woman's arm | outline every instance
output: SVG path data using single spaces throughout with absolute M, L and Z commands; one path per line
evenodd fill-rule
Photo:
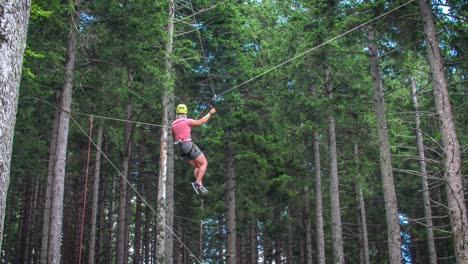
M 207 114 L 202 118 L 197 120 L 193 120 L 190 124 L 192 126 L 196 126 L 201 125 L 207 122 L 213 113 L 214 114 L 216 112 L 215 108 L 212 108 L 208 114 Z

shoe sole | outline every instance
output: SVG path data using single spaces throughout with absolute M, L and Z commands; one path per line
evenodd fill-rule
M 191 183 L 193 188 L 197 195 L 199 195 L 199 192 L 197 187 L 195 183 L 193 182 Z

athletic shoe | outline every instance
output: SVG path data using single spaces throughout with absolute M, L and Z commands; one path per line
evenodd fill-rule
M 202 185 L 198 185 L 198 189 L 200 193 L 201 191 L 201 195 L 207 195 L 209 191 Z
M 199 185 L 195 182 L 193 182 L 191 183 L 193 188 L 197 195 L 198 193 L 199 195 Z

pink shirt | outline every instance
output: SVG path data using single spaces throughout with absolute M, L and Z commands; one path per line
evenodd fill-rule
M 190 123 L 195 120 L 191 119 L 184 118 L 180 118 L 175 120 L 174 120 L 171 125 L 173 134 L 176 141 L 178 140 L 191 141 L 190 137 L 191 129 Z

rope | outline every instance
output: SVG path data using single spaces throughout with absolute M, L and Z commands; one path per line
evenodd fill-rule
M 290 62 L 295 60 L 325 45 L 346 35 L 373 22 L 411 3 L 416 0 L 411 0 L 399 6 L 380 15 L 370 20 L 351 29 L 322 43 L 297 55 L 292 58 L 285 61 L 267 70 L 266 71 L 255 76 L 242 83 L 235 86 L 219 94 L 218 96 L 221 96 L 248 83 L 268 73 L 289 63 Z
M 130 120 L 126 119 L 122 119 L 104 116 L 97 115 L 93 114 L 88 114 L 75 111 L 68 111 L 60 108 L 54 104 L 40 98 L 26 96 L 21 98 L 21 99 L 25 98 L 26 99 L 33 99 L 47 104 L 52 106 L 57 110 L 66 112 L 70 114 L 74 114 L 86 116 L 94 118 L 98 118 L 100 119 L 116 121 L 125 122 L 131 123 L 144 125 L 158 127 L 168 127 L 168 126 L 138 121 Z
M 70 114 L 70 118 L 77 126 L 86 136 L 89 140 L 109 163 L 119 174 L 125 181 L 133 190 L 136 194 L 137 196 L 141 198 L 143 203 L 147 205 L 154 214 L 161 220 L 162 220 L 162 218 L 156 211 L 146 200 L 121 172 L 117 167 L 99 147 L 79 124 Z M 167 223 L 163 221 L 163 223 L 166 227 L 181 244 L 185 249 L 189 252 L 193 259 L 197 261 L 197 263 L 202 264 L 202 263 L 181 239 L 181 238 L 178 237 L 174 231 Z
M 82 216 L 81 223 L 79 251 L 78 258 L 78 264 L 81 264 L 82 246 L 83 237 L 84 229 L 85 214 L 86 206 L 86 199 L 87 187 L 89 171 L 90 154 L 91 150 L 91 137 L 89 137 L 88 146 L 87 161 L 85 177 L 85 180 L 83 192 L 83 203 Z M 93 117 L 91 116 L 89 120 L 89 135 L 92 135 L 93 123 Z
M 193 21 L 194 21 L 197 34 L 200 44 L 204 61 L 205 65 L 206 69 L 207 67 L 208 72 L 207 72 L 211 88 L 213 95 L 216 96 L 210 72 L 210 68 L 209 68 L 206 55 L 204 50 L 203 43 L 201 38 L 201 34 L 197 26 L 196 25 L 198 24 L 196 19 L 195 12 L 193 8 L 193 5 L 191 0 L 189 2 L 191 10 L 192 10 Z

